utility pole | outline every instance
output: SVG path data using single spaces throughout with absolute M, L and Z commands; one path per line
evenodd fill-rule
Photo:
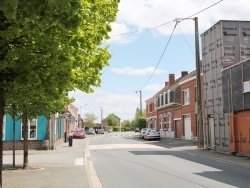
M 103 111 L 102 107 L 100 107 L 101 109 L 101 129 L 103 129 L 103 122 L 102 124 L 103 118 Z
M 197 132 L 198 140 L 197 147 L 200 148 L 204 148 L 204 142 L 203 123 L 202 108 L 202 104 L 201 85 L 201 78 L 200 61 L 199 42 L 198 22 L 198 18 L 196 17 L 194 18 L 195 24 L 195 42 L 196 60 L 196 87 L 197 105 Z
M 142 118 L 142 100 L 141 91 L 135 91 L 137 92 L 135 93 L 140 92 L 140 115 Z
M 15 130 L 16 124 L 15 125 L 16 117 L 16 108 L 15 104 L 12 104 L 12 112 L 13 126 L 13 166 L 15 166 L 15 140 L 16 128 Z

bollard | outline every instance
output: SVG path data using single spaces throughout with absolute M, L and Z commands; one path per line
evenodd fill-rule
M 72 146 L 73 144 L 73 136 L 69 136 L 68 138 L 69 142 L 69 146 Z

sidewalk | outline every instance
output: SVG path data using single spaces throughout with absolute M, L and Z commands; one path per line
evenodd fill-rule
M 14 188 L 25 187 L 29 188 L 30 187 L 49 187 L 58 188 L 62 187 L 75 188 L 81 187 L 88 188 L 92 188 L 89 184 L 89 176 L 86 170 L 87 166 L 85 158 L 85 141 L 80 140 L 74 140 L 74 144 L 71 148 L 68 143 L 64 143 L 60 145 L 54 150 L 29 150 L 28 155 L 29 155 L 28 159 L 29 163 L 28 169 L 22 169 L 23 161 L 23 151 L 19 150 L 15 151 L 15 168 L 12 164 L 13 160 L 13 150 L 3 151 L 3 187 Z
M 211 159 L 218 161 L 225 162 L 233 164 L 250 168 L 250 158 L 245 156 L 234 156 L 229 153 L 224 152 L 216 152 L 212 150 L 202 149 L 198 149 L 197 146 L 197 141 L 190 140 L 172 139 L 168 138 L 164 138 L 159 141 L 160 142 L 156 142 L 153 144 L 160 146 L 170 148 L 176 151 L 178 151 L 186 153 L 193 155 L 199 156 Z

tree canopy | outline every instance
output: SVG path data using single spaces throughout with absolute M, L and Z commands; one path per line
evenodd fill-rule
M 118 120 L 115 116 L 114 114 L 109 114 L 107 118 L 107 123 L 108 121 L 109 126 L 114 126 L 112 127 L 117 126 L 119 125 L 119 124 Z
M 101 71 L 105 66 L 109 65 L 108 61 L 111 56 L 108 50 L 107 46 L 102 46 L 103 40 L 109 38 L 108 34 L 111 30 L 110 23 L 115 20 L 118 7 L 119 0 L 42 0 L 38 1 L 16 0 L 1 0 L 0 7 L 0 120 L 1 130 L 0 135 L 1 149 L 2 151 L 2 128 L 3 116 L 5 112 L 5 104 L 15 104 L 20 112 L 25 112 L 28 119 L 40 115 L 47 115 L 63 110 L 66 105 L 73 100 L 68 97 L 68 92 L 77 88 L 85 92 L 93 92 L 93 87 L 98 87 L 101 83 Z M 2 182 L 2 172 L 0 178 Z M 2 155 L 1 157 L 1 166 L 2 164 Z
M 93 113 L 86 113 L 84 114 L 85 118 L 83 119 L 85 126 L 92 127 L 93 127 L 97 124 L 93 122 L 98 119 L 97 118 Z

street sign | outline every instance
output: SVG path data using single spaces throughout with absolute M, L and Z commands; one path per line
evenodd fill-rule
M 245 81 L 247 82 L 243 82 L 243 93 L 245 93 L 250 92 L 250 81 Z

